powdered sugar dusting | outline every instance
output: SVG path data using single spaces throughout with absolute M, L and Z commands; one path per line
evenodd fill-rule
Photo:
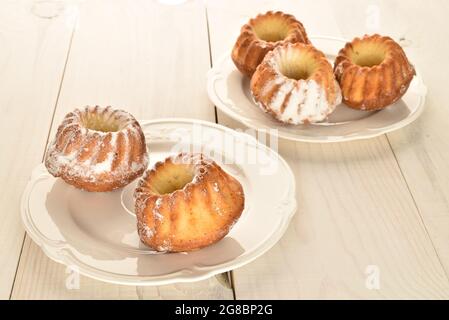
M 295 86 L 290 82 L 286 82 L 279 90 L 269 104 L 265 105 L 259 101 L 258 105 L 264 110 L 269 110 L 281 121 L 293 124 L 301 124 L 307 122 L 318 122 L 324 120 L 335 108 L 341 101 L 341 94 L 337 92 L 337 98 L 333 104 L 328 103 L 326 90 L 313 80 L 300 80 Z M 287 95 L 290 95 L 283 111 L 281 110 L 281 106 L 287 98 Z
M 215 202 L 214 204 L 214 209 L 217 214 L 221 216 L 223 216 L 223 214 L 221 209 Z
M 270 112 L 274 117 L 283 122 L 293 124 L 312 123 L 322 121 L 341 103 L 341 92 L 338 83 L 334 80 L 333 86 L 335 91 L 335 99 L 330 101 L 327 90 L 330 89 L 324 87 L 312 78 L 296 80 L 285 76 L 280 72 L 283 58 L 292 60 L 293 50 L 303 50 L 295 48 L 294 45 L 288 45 L 284 47 L 279 47 L 267 55 L 266 59 L 264 63 L 275 71 L 276 75 L 269 77 L 256 96 L 253 92 L 253 95 L 259 107 L 266 112 Z M 271 90 L 277 86 L 278 88 L 274 95 L 270 98 Z M 333 69 L 329 66 L 331 71 Z
M 148 239 L 151 239 L 153 237 L 155 233 L 155 229 L 153 228 L 148 227 L 146 224 L 144 224 L 141 229 L 144 234 L 144 237 Z
M 270 106 L 271 110 L 275 111 L 276 112 L 281 112 L 281 107 L 285 100 L 287 95 L 292 91 L 295 83 L 295 81 L 288 79 L 279 89 L 274 98 L 271 102 Z
M 171 245 L 171 241 L 167 239 L 163 241 L 162 245 L 158 246 L 158 251 L 165 252 L 170 251 L 172 247 Z
M 109 171 L 111 170 L 113 161 L 114 159 L 114 153 L 109 153 L 106 159 L 100 163 L 95 164 L 92 168 L 93 173 L 98 174 Z
M 133 161 L 131 164 L 131 170 L 133 171 L 137 171 L 142 168 L 142 165 L 138 163 Z
M 153 212 L 152 210 L 155 219 L 160 221 L 163 220 L 163 216 L 160 212 L 159 210 L 161 206 L 162 202 L 162 198 L 160 197 L 156 199 L 155 206 L 154 205 Z
M 228 222 L 232 215 L 238 216 L 233 209 L 233 203 L 226 203 L 227 199 L 219 197 L 215 193 L 225 191 L 227 184 L 234 183 L 228 179 L 220 180 L 218 172 L 213 170 L 219 170 L 217 164 L 200 154 L 188 154 L 182 153 L 168 158 L 163 161 L 156 163 L 152 169 L 147 171 L 142 178 L 134 194 L 136 205 L 136 215 L 139 223 L 152 225 L 152 229 L 147 228 L 147 232 L 153 237 L 153 241 L 148 241 L 148 237 L 143 237 L 145 232 L 141 231 L 141 240 L 155 250 L 165 252 L 177 251 L 180 247 L 189 245 L 179 241 L 175 238 L 184 226 L 184 222 L 195 224 L 195 219 L 191 220 L 177 219 L 171 219 L 170 210 L 181 210 L 176 212 L 181 216 L 193 214 L 198 217 L 196 201 L 203 201 L 202 193 L 206 195 L 207 204 L 204 208 L 204 214 L 210 215 L 218 223 Z M 158 185 L 160 179 L 167 178 L 171 174 L 178 174 L 177 170 L 171 171 L 173 163 L 181 165 L 192 165 L 186 168 L 198 181 L 203 177 L 206 184 L 189 182 L 186 186 L 173 192 L 161 194 Z M 220 225 L 216 233 L 228 233 L 228 227 Z M 199 236 L 194 234 L 186 236 L 188 240 Z M 234 194 L 243 195 L 243 189 Z M 193 200 L 193 206 L 187 203 Z M 211 223 L 211 231 L 215 231 Z M 160 223 L 164 219 L 170 219 Z M 234 189 L 231 184 L 230 189 Z M 201 196 L 201 200 L 196 197 Z
M 266 83 L 262 89 L 262 91 L 261 95 L 265 95 L 269 93 L 276 85 L 280 85 L 284 82 L 284 78 L 280 76 L 276 76 L 273 81 L 270 81 Z
M 77 109 L 66 116 L 58 130 L 58 134 L 49 146 L 45 161 L 48 171 L 55 176 L 60 176 L 87 182 L 93 183 L 99 179 L 103 182 L 112 181 L 120 181 L 119 185 L 135 172 L 140 171 L 145 168 L 148 162 L 148 158 L 146 152 L 137 159 L 133 160 L 129 166 L 127 162 L 121 166 L 114 169 L 112 167 L 117 154 L 118 146 L 118 135 L 123 131 L 126 142 L 129 129 L 136 130 L 140 128 L 137 122 L 131 115 L 123 111 L 116 111 L 109 107 L 105 108 L 97 107 L 86 107 L 82 109 Z M 103 121 L 112 118 L 119 123 L 120 131 L 105 132 L 98 130 L 87 129 L 84 124 L 89 114 L 95 112 L 97 117 L 102 117 Z M 88 153 L 89 156 L 83 161 L 78 160 L 80 155 L 83 151 Z M 88 149 L 86 143 L 89 141 L 97 141 L 94 148 Z M 101 154 L 105 154 L 101 161 L 96 160 Z M 123 157 L 127 158 L 131 155 L 126 151 Z M 58 145 L 58 141 L 62 141 L 63 145 Z M 128 143 L 124 149 L 128 148 Z

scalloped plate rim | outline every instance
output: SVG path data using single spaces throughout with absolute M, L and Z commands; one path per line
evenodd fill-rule
M 269 126 L 257 120 L 255 121 L 240 115 L 229 107 L 223 102 L 221 97 L 217 93 L 215 89 L 215 84 L 216 80 L 225 77 L 221 71 L 222 64 L 226 62 L 230 59 L 230 52 L 226 52 L 217 59 L 217 63 L 208 71 L 207 78 L 207 89 L 208 95 L 213 104 L 228 116 L 249 127 L 255 129 L 279 129 L 276 135 L 280 138 L 292 141 L 315 143 L 329 143 L 351 141 L 369 139 L 377 137 L 400 129 L 414 122 L 421 115 L 425 108 L 425 103 L 427 92 L 427 88 L 423 82 L 421 75 L 415 65 L 416 74 L 415 78 L 417 79 L 419 87 L 421 91 L 419 104 L 415 111 L 411 113 L 405 118 L 397 122 L 382 128 L 367 128 L 358 132 L 353 132 L 346 135 L 336 136 L 325 136 L 319 137 L 307 136 L 299 134 L 290 133 L 282 130 L 280 126 L 276 127 Z M 345 43 L 349 41 L 342 38 L 330 36 L 310 36 L 310 40 L 323 40 Z M 326 56 L 331 54 L 325 51 Z M 234 108 L 237 108 L 234 104 Z
M 195 123 L 204 125 L 227 132 L 233 135 L 240 135 L 246 139 L 248 143 L 252 142 L 280 160 L 280 162 L 288 174 L 289 186 L 286 197 L 288 197 L 289 204 L 284 213 L 284 217 L 280 222 L 277 228 L 267 240 L 247 255 L 243 254 L 233 260 L 224 263 L 206 267 L 202 267 L 195 264 L 192 268 L 182 269 L 168 274 L 155 276 L 145 276 L 116 274 L 93 267 L 84 263 L 76 258 L 70 258 L 66 252 L 73 250 L 67 242 L 56 245 L 45 239 L 36 234 L 34 224 L 29 220 L 32 216 L 27 205 L 35 185 L 45 174 L 52 178 L 54 177 L 47 173 L 43 162 L 33 169 L 31 177 L 26 186 L 21 199 L 21 216 L 22 222 L 27 233 L 30 237 L 43 251 L 49 258 L 56 262 L 69 266 L 76 265 L 80 274 L 97 280 L 114 284 L 138 286 L 153 286 L 201 281 L 224 272 L 230 271 L 243 266 L 253 261 L 271 249 L 283 236 L 297 210 L 297 204 L 295 194 L 296 184 L 293 172 L 288 164 L 282 156 L 266 146 L 260 143 L 250 135 L 232 130 L 221 125 L 202 120 L 183 118 L 162 118 L 160 119 L 139 121 L 142 126 L 154 124 L 161 124 L 169 122 L 180 122 L 193 124 Z M 40 170 L 40 174 L 36 171 Z

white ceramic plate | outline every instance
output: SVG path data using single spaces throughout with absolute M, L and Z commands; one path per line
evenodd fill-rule
M 137 235 L 132 196 L 137 181 L 121 190 L 105 193 L 91 193 L 79 190 L 48 174 L 44 166 L 40 165 L 34 170 L 22 198 L 21 213 L 25 228 L 29 235 L 51 259 L 78 269 L 80 273 L 96 279 L 119 284 L 138 285 L 159 285 L 177 282 L 197 281 L 247 264 L 271 248 L 282 236 L 296 210 L 294 177 L 288 165 L 277 153 L 259 143 L 252 137 L 215 124 L 201 121 L 184 119 L 141 121 L 150 152 L 150 165 L 180 151 L 203 152 L 213 158 L 228 172 L 234 176 L 242 183 L 245 194 L 245 209 L 240 219 L 225 238 L 213 245 L 191 253 L 157 254 L 141 243 Z
M 347 107 L 343 104 L 339 105 L 326 121 L 320 123 L 307 125 L 285 125 L 277 121 L 267 114 L 260 110 L 254 102 L 250 92 L 249 79 L 243 77 L 234 65 L 229 53 L 223 56 L 208 73 L 208 81 L 207 88 L 210 99 L 223 112 L 247 126 L 256 129 L 277 129 L 279 137 L 295 141 L 314 142 L 320 143 L 345 141 L 370 138 L 401 128 L 417 119 L 423 110 L 427 90 L 419 74 L 415 76 L 408 91 L 400 101 L 380 111 L 374 112 L 359 111 Z M 312 44 L 325 53 L 329 60 L 333 65 L 336 55 L 347 41 L 341 39 L 326 37 L 311 37 Z

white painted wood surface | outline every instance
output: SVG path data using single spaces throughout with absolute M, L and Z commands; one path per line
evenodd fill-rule
M 0 269 L 0 298 L 167 299 L 205 298 L 220 299 L 245 298 L 449 298 L 449 132 L 449 109 L 446 105 L 445 77 L 449 72 L 449 64 L 445 63 L 449 45 L 445 39 L 449 34 L 445 19 L 449 11 L 449 4 L 443 0 L 384 1 L 327 0 L 279 1 L 189 1 L 179 6 L 167 6 L 154 1 L 90 1 L 70 1 L 69 9 L 52 19 L 37 18 L 30 13 L 32 1 L 5 1 L 0 3 L 0 92 L 0 134 L 9 137 L 0 143 Z M 249 17 L 270 9 L 280 9 L 295 14 L 305 25 L 310 35 L 353 36 L 376 32 L 390 35 L 401 42 L 422 74 L 429 91 L 425 114 L 417 122 L 400 131 L 371 140 L 327 145 L 281 142 L 279 151 L 287 159 L 296 175 L 299 210 L 286 234 L 272 250 L 252 263 L 233 272 L 233 289 L 226 274 L 197 283 L 145 288 L 112 285 L 82 277 L 79 290 L 66 289 L 66 268 L 49 260 L 29 238 L 25 239 L 19 216 L 20 197 L 32 168 L 42 160 L 48 134 L 53 135 L 58 124 L 65 114 L 76 106 L 90 104 L 111 105 L 125 108 L 139 118 L 189 117 L 215 121 L 215 112 L 206 95 L 206 73 L 213 61 L 231 48 L 241 26 Z M 380 270 L 380 289 L 372 291 L 366 287 L 367 273 Z M 218 122 L 236 128 L 243 127 L 219 112 Z
M 388 138 L 415 202 L 447 274 L 449 273 L 449 131 L 444 128 L 449 128 L 449 110 L 447 98 L 447 75 L 449 71 L 449 64 L 446 59 L 449 45 L 446 40 L 449 33 L 446 20 L 449 13 L 449 2 L 444 0 L 430 1 L 412 1 L 402 4 L 385 0 L 374 2 L 378 7 L 382 18 L 376 32 L 391 34 L 396 39 L 404 38 L 402 42 L 411 58 L 421 73 L 428 88 L 428 94 L 425 112 L 417 122 L 402 130 L 388 134 Z M 352 35 L 350 23 L 345 18 L 349 19 L 349 14 L 343 10 L 343 6 L 334 5 L 337 14 L 342 15 L 341 27 L 345 34 Z M 359 3 L 354 9 L 362 11 Z M 350 0 L 345 0 L 346 4 L 350 4 Z M 365 27 L 364 32 L 371 31 Z
M 0 107 L 0 126 L 0 190 L 0 299 L 9 299 L 24 238 L 24 232 L 20 221 L 19 210 L 20 198 L 33 167 L 42 161 L 44 147 L 46 143 L 53 112 L 57 98 L 73 27 L 64 20 L 52 21 L 37 18 L 30 13 L 33 4 L 29 1 L 2 1 L 0 5 Z
M 236 299 L 307 298 L 449 298 L 449 281 L 432 240 L 449 233 L 441 229 L 431 233 L 416 206 L 408 184 L 386 136 L 371 140 L 339 144 L 323 145 L 285 142 L 281 144 L 280 152 L 288 160 L 296 175 L 299 210 L 287 233 L 277 246 L 264 256 L 253 263 L 234 272 Z M 229 50 L 235 40 L 240 25 L 251 16 L 268 9 L 278 9 L 295 14 L 304 24 L 309 34 L 348 37 L 364 34 L 366 14 L 379 9 L 383 19 L 397 21 L 401 16 L 399 10 L 424 9 L 416 4 L 407 9 L 407 4 L 401 5 L 396 1 L 391 12 L 389 8 L 392 1 L 356 3 L 351 0 L 342 5 L 335 1 L 321 1 L 282 2 L 272 1 L 256 2 L 246 1 L 245 5 L 237 1 L 226 2 L 210 1 L 208 7 L 208 13 L 213 61 Z M 373 270 L 380 270 L 380 290 L 371 290 L 366 287 L 367 274 Z M 218 122 L 242 127 L 219 112 Z M 449 219 L 449 210 L 438 212 L 442 220 Z M 413 20 L 403 21 L 403 25 L 409 25 Z M 361 16 L 354 24 L 353 16 Z M 358 28 L 351 32 L 345 31 L 351 28 Z M 409 140 L 411 149 L 414 143 Z
M 166 6 L 150 1 L 115 1 L 107 4 L 103 1 L 91 1 L 82 4 L 72 43 L 51 131 L 53 137 L 62 118 L 75 107 L 89 104 L 110 105 L 128 110 L 139 119 L 152 119 L 160 117 L 189 117 L 214 121 L 214 109 L 208 99 L 204 83 L 206 73 L 210 66 L 207 27 L 204 8 L 200 1 L 191 2 L 181 7 Z M 139 288 L 113 285 L 82 277 L 79 289 L 69 290 L 66 286 L 66 268 L 49 260 L 35 244 L 27 237 L 18 269 L 12 299 L 49 298 L 55 299 L 78 298 L 163 299 L 233 299 L 233 293 L 226 276 L 220 276 L 193 284 L 180 284 L 171 286 Z

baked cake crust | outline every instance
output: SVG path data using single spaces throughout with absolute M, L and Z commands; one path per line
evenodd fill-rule
M 169 252 L 181 252 L 195 250 L 212 244 L 223 238 L 230 230 L 241 214 L 244 208 L 244 193 L 241 184 L 234 178 L 221 169 L 214 161 L 207 159 L 203 154 L 190 154 L 182 153 L 156 164 L 153 169 L 147 171 L 140 180 L 134 194 L 138 233 L 142 242 L 156 251 Z
M 304 26 L 292 15 L 281 12 L 268 11 L 264 14 L 260 14 L 253 18 L 241 28 L 241 32 L 233 48 L 231 55 L 233 61 L 240 72 L 249 77 L 251 77 L 267 53 L 280 45 L 287 43 L 294 43 L 298 42 L 310 44 Z
M 334 77 L 332 67 L 323 53 L 312 46 L 300 43 L 288 43 L 276 48 L 265 56 L 264 60 L 258 67 L 251 80 L 250 87 L 254 100 L 263 111 L 268 113 L 281 122 L 291 124 L 302 124 L 318 122 L 324 120 L 341 102 L 341 94 L 339 86 Z
M 335 61 L 334 68 L 335 75 L 340 84 L 342 91 L 344 103 L 350 107 L 356 109 L 369 111 L 382 109 L 394 103 L 398 100 L 406 93 L 413 78 L 416 73 L 413 66 L 409 61 L 400 45 L 390 38 L 376 34 L 370 36 L 366 35 L 362 38 L 356 38 L 351 42 L 347 43 L 343 49 L 341 49 Z
M 144 172 L 148 164 L 148 154 L 144 135 L 138 121 L 130 114 L 121 110 L 115 110 L 110 107 L 103 108 L 98 106 L 91 107 L 87 106 L 81 109 L 77 109 L 67 114 L 57 131 L 56 136 L 48 148 L 45 160 L 45 164 L 49 172 L 56 177 L 60 177 L 66 182 L 78 188 L 88 191 L 101 192 L 114 190 L 125 186 L 138 177 Z

